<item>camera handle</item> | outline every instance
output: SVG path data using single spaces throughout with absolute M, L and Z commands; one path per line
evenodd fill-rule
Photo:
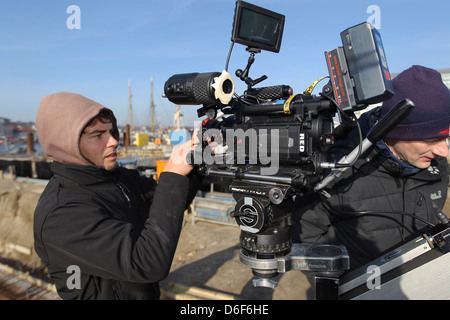
M 248 85 L 248 89 L 250 89 L 257 84 L 269 78 L 265 75 L 259 78 L 254 80 L 249 77 L 249 72 L 252 64 L 254 63 L 255 59 L 255 54 L 261 52 L 261 49 L 247 47 L 246 51 L 250 52 L 250 56 L 248 60 L 248 64 L 244 70 L 238 69 L 235 73 L 237 77 L 238 77 Z

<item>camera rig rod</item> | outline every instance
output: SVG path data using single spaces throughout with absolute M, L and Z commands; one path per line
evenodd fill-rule
M 208 171 L 208 174 L 225 177 L 230 177 L 238 179 L 243 179 L 263 181 L 268 182 L 285 184 L 289 185 L 293 185 L 302 184 L 298 180 L 291 177 L 273 176 L 267 176 L 255 174 L 248 173 L 244 173 L 239 171 L 235 172 L 212 169 Z
M 312 110 L 327 110 L 332 108 L 333 104 L 330 100 L 326 99 L 312 99 L 303 95 L 294 95 L 291 100 L 287 100 L 282 104 L 264 104 L 245 106 L 240 107 L 240 113 L 243 115 L 251 115 L 273 113 L 295 114 L 297 109 L 301 110 L 305 109 Z

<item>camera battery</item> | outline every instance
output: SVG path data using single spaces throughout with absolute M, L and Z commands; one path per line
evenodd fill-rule
M 372 104 L 380 102 L 389 98 L 393 95 L 393 88 L 383 46 L 379 32 L 369 23 L 366 22 L 344 30 L 341 34 L 341 39 L 343 44 L 343 48 L 350 73 L 350 77 L 354 80 L 356 97 L 359 104 Z
M 344 53 L 342 46 L 335 49 L 324 53 L 325 55 L 331 82 L 333 88 L 334 96 L 336 102 L 341 109 L 345 111 L 350 110 L 356 105 L 355 98 L 355 94 L 353 88 L 353 84 L 350 77 Z

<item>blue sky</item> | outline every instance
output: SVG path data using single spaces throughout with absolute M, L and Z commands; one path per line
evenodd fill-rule
M 229 49 L 235 0 L 126 0 L 47 0 L 33 1 L 16 0 L 0 2 L 0 116 L 16 121 L 34 121 L 37 108 L 43 96 L 50 93 L 65 91 L 80 93 L 113 109 L 121 125 L 129 122 L 128 93 L 128 80 L 132 83 L 134 125 L 150 125 L 150 77 L 154 78 L 154 94 L 157 118 L 165 125 L 171 124 L 175 106 L 161 96 L 165 82 L 171 75 L 179 73 L 223 71 Z M 265 73 L 269 78 L 259 86 L 288 84 L 297 92 L 302 92 L 315 80 L 327 74 L 324 52 L 341 45 L 340 32 L 373 17 L 373 11 L 367 12 L 369 6 L 376 5 L 380 8 L 379 23 L 390 71 L 395 74 L 416 63 L 437 69 L 450 67 L 450 2 L 445 0 L 344 0 L 340 1 L 320 0 L 248 0 L 250 2 L 285 15 L 286 21 L 280 53 L 263 52 L 257 55 L 249 76 L 257 78 Z M 233 76 L 236 69 L 245 67 L 248 57 L 244 46 L 236 44 L 230 62 L 229 71 Z M 69 30 L 66 23 L 71 16 L 66 10 L 71 4 L 80 7 L 80 29 Z M 184 123 L 191 126 L 197 118 L 195 106 L 183 106 Z M 235 78 L 239 95 L 245 88 L 244 84 Z

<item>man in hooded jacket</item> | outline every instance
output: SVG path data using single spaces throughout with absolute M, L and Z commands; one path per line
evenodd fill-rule
M 36 207 L 34 221 L 35 250 L 44 262 L 61 298 L 66 299 L 158 299 L 160 294 L 158 282 L 168 275 L 180 233 L 184 210 L 194 197 L 200 178 L 191 173 L 192 166 L 186 163 L 186 155 L 193 143 L 189 141 L 176 148 L 157 181 L 140 176 L 137 171 L 119 167 L 117 160 L 119 133 L 113 111 L 85 97 L 74 93 L 60 92 L 44 97 L 38 109 L 36 124 L 39 140 L 47 157 L 53 160 L 51 167 L 53 174 Z
M 449 152 L 446 140 L 449 136 L 450 114 L 450 90 L 443 84 L 441 76 L 437 71 L 420 66 L 414 66 L 401 73 L 393 80 L 394 96 L 381 106 L 363 114 L 359 120 L 362 133 L 366 136 L 370 130 L 392 107 L 405 98 L 409 98 L 415 105 L 415 109 L 395 128 L 363 154 L 351 168 L 336 180 L 325 188 L 324 192 L 297 197 L 292 229 L 293 241 L 307 243 L 327 243 L 345 245 L 349 253 L 351 270 L 361 266 L 421 234 L 426 227 L 439 223 L 436 210 L 441 210 L 445 204 L 449 179 L 447 159 Z M 330 152 L 333 161 L 337 161 L 360 143 L 358 129 L 354 130 L 340 138 Z

